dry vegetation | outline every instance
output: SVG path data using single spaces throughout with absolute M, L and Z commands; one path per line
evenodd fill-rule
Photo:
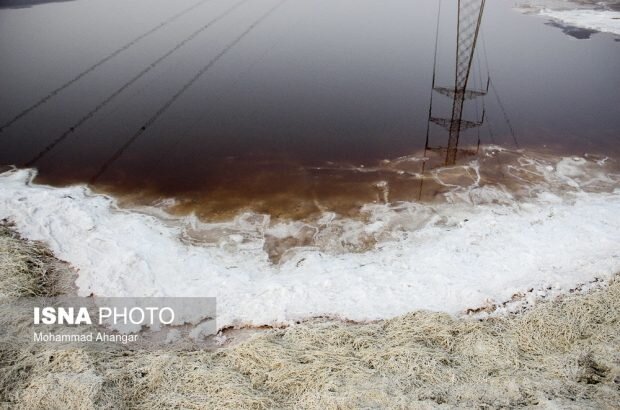
M 75 275 L 66 265 L 55 259 L 49 250 L 41 244 L 22 241 L 6 221 L 0 221 L 0 297 L 39 296 L 53 296 L 69 292 L 73 288 L 71 284 Z
M 169 351 L 149 352 L 114 350 L 100 351 L 80 349 L 49 351 L 36 346 L 0 345 L 0 400 L 5 407 L 22 409 L 163 408 L 203 409 L 282 408 L 340 409 L 367 408 L 501 407 L 620 408 L 620 279 L 603 289 L 580 296 L 571 296 L 545 303 L 517 316 L 481 320 L 457 319 L 440 313 L 418 312 L 373 324 L 351 324 L 317 321 L 260 334 L 238 345 L 217 351 Z M 4 226 L 0 234 L 0 293 L 7 295 L 45 295 L 58 292 L 61 274 L 68 275 L 40 245 L 24 242 Z

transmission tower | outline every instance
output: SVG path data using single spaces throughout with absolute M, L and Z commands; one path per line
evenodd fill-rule
M 432 89 L 427 131 L 425 150 L 446 151 L 444 165 L 454 165 L 456 162 L 461 131 L 482 126 L 486 112 L 483 107 L 482 116 L 479 120 L 471 121 L 463 119 L 463 109 L 466 101 L 486 95 L 489 89 L 490 79 L 487 72 L 486 89 L 470 90 L 468 86 L 470 76 L 486 0 L 458 0 L 458 11 L 456 39 L 455 77 L 454 86 L 436 86 L 435 82 L 437 66 L 437 39 L 436 39 Z M 438 117 L 433 115 L 433 93 L 449 97 L 452 101 L 451 118 Z M 433 147 L 429 145 L 429 135 L 431 122 L 440 126 L 448 132 L 448 139 L 447 146 Z

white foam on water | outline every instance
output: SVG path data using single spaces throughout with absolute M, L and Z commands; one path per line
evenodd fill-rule
M 430 204 L 410 202 L 368 204 L 362 208 L 362 218 L 349 219 L 327 212 L 314 221 L 272 221 L 269 216 L 245 212 L 230 222 L 206 223 L 194 217 L 175 218 L 159 210 L 150 214 L 136 210 L 120 209 L 113 198 L 92 193 L 86 186 L 58 188 L 33 184 L 34 170 L 13 170 L 0 175 L 0 217 L 14 221 L 19 232 L 29 239 L 45 241 L 57 256 L 78 268 L 77 286 L 81 295 L 116 296 L 217 296 L 218 327 L 285 324 L 311 317 L 326 316 L 362 321 L 391 317 L 421 308 L 458 314 L 491 301 L 501 302 L 532 288 L 561 292 L 596 278 L 605 279 L 620 271 L 620 178 L 604 169 L 604 164 L 582 158 L 565 158 L 549 161 L 521 155 L 517 161 L 505 167 L 507 178 L 523 179 L 523 187 L 513 192 L 500 185 L 481 184 L 477 161 L 465 170 L 472 175 L 472 186 L 456 187 L 446 194 L 446 202 Z M 279 239 L 304 235 L 312 241 L 289 249 L 278 264 L 271 263 L 264 248 L 268 237 Z M 444 182 L 444 170 L 432 176 Z
M 620 12 L 609 10 L 599 10 L 581 9 L 563 10 L 541 9 L 539 14 L 561 22 L 565 25 L 615 34 L 620 35 Z

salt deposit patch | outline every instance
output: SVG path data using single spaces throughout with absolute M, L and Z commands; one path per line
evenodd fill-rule
M 476 175 L 470 179 L 471 185 L 455 187 L 444 203 L 426 204 L 404 202 L 367 204 L 364 219 L 346 219 L 327 212 L 314 222 L 271 221 L 269 216 L 246 213 L 227 223 L 209 224 L 193 218 L 164 218 L 119 208 L 112 198 L 93 194 L 84 186 L 55 188 L 33 184 L 34 170 L 15 170 L 0 175 L 0 218 L 11 218 L 25 237 L 46 242 L 59 258 L 66 260 L 79 269 L 78 288 L 81 295 L 118 296 L 214 296 L 218 298 L 218 326 L 280 324 L 315 316 L 327 315 L 361 321 L 391 317 L 420 308 L 458 313 L 491 300 L 503 301 L 532 287 L 561 292 L 596 277 L 607 278 L 620 270 L 620 193 L 617 176 L 606 172 L 602 164 L 580 158 L 563 158 L 551 163 L 522 155 L 516 163 L 505 166 L 525 182 L 514 195 L 504 187 L 481 183 Z M 311 238 L 288 249 L 279 264 L 272 264 L 264 247 L 269 238 L 290 238 Z M 193 241 L 201 233 L 215 240 Z
M 544 9 L 539 12 L 540 15 L 548 17 L 561 22 L 566 25 L 603 32 L 607 32 L 620 35 L 620 12 L 608 10 L 590 10 L 586 9 L 558 10 Z

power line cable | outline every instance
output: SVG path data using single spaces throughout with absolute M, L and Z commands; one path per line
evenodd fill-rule
M 433 98 L 436 79 L 437 57 L 438 44 L 439 36 L 439 31 L 441 12 L 442 0 L 440 0 L 438 4 L 437 18 L 436 21 L 435 44 L 434 49 L 433 65 L 432 88 L 431 86 L 430 100 L 425 141 L 424 153 L 424 157 L 426 158 L 426 154 L 429 147 L 430 129 L 431 120 L 432 116 Z M 426 159 L 422 163 L 420 183 L 419 193 L 418 196 L 418 200 L 421 200 L 424 182 L 424 176 L 426 164 Z
M 230 50 L 234 47 L 260 24 L 284 4 L 288 0 L 282 0 L 248 27 L 246 30 L 237 37 L 227 46 L 204 66 L 176 93 L 152 116 L 148 119 L 140 129 L 124 144 L 105 162 L 95 175 L 91 178 L 90 183 L 93 184 L 105 173 L 109 166 L 115 162 L 148 128 L 156 122 L 158 118 L 168 110 L 176 101 L 180 97 Z
M 269 48 L 265 49 L 263 53 L 250 64 L 243 71 L 238 74 L 232 84 L 226 90 L 219 93 L 215 96 L 214 100 L 219 101 L 224 95 L 237 87 L 245 74 L 250 73 L 254 68 L 256 66 L 265 59 L 267 55 L 273 51 L 285 38 L 285 33 L 284 33 L 274 42 L 273 42 Z M 166 159 L 171 157 L 181 142 L 187 135 L 203 118 L 201 117 L 194 121 L 181 132 L 180 132 L 178 137 L 173 140 L 163 152 L 162 155 L 158 156 L 154 161 L 160 163 Z M 302 16 L 289 24 L 288 27 L 296 27 L 298 22 L 308 16 Z
M 70 135 L 78 128 L 88 121 L 98 112 L 133 84 L 174 53 L 194 39 L 200 34 L 231 13 L 236 9 L 250 0 L 242 0 L 231 7 L 195 31 L 145 68 L 120 87 L 81 118 L 41 151 L 31 160 L 25 165 L 30 167 L 47 154 Z
M 123 52 L 127 50 L 142 40 L 151 35 L 183 16 L 194 10 L 210 0 L 201 0 L 164 21 L 155 26 L 148 31 L 135 38 L 103 58 L 68 81 L 52 91 L 35 103 L 23 110 L 8 121 L 0 126 L 0 133 L 30 113 L 46 103 L 54 97 L 92 72 L 107 62 Z
M 513 128 L 506 110 L 504 105 L 501 100 L 498 92 L 496 88 L 493 79 L 492 81 L 489 73 L 489 82 L 503 115 L 512 137 L 514 143 L 517 148 L 519 148 L 519 145 L 516 134 Z M 487 50 L 485 37 L 483 32 L 481 36 L 482 40 L 485 61 L 488 73 L 489 72 L 490 74 Z

